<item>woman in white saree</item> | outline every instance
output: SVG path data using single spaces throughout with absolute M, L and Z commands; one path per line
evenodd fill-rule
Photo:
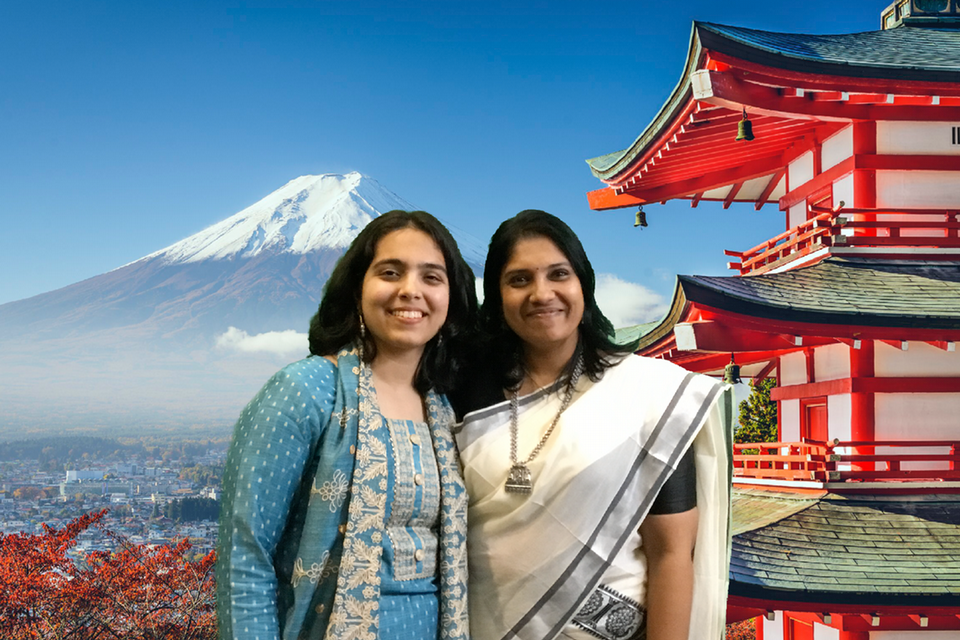
M 666 362 L 633 356 L 631 346 L 612 343 L 613 327 L 596 306 L 594 272 L 575 233 L 559 219 L 540 211 L 524 211 L 502 224 L 493 237 L 485 266 L 482 322 L 490 341 L 485 364 L 453 401 L 464 420 L 457 437 L 469 496 L 470 627 L 474 640 L 528 639 L 719 640 L 723 633 L 729 553 L 729 441 L 730 405 L 721 384 Z

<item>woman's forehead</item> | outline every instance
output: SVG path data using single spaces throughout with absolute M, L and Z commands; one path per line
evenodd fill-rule
M 552 239 L 546 236 L 537 234 L 520 237 L 513 245 L 503 269 L 515 267 L 519 263 L 532 266 L 533 263 L 545 263 L 536 265 L 541 267 L 546 264 L 569 263 L 569 258 Z

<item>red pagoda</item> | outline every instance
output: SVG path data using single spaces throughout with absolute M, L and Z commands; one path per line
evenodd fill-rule
M 766 640 L 879 640 L 960 638 L 960 355 L 955 347 L 960 340 L 960 0 L 899 0 L 882 12 L 880 31 L 838 35 L 785 34 L 696 22 L 682 79 L 660 112 L 628 149 L 587 161 L 605 187 L 587 194 L 593 210 L 617 209 L 673 200 L 739 202 L 778 206 L 785 218 L 785 232 L 748 251 L 729 251 L 731 277 L 680 276 L 669 312 L 662 321 L 642 327 L 639 354 L 671 360 L 691 370 L 719 375 L 733 359 L 747 378 L 777 377 L 778 442 L 736 445 L 733 474 L 733 541 L 728 612 L 731 621 L 758 616 L 758 636 Z

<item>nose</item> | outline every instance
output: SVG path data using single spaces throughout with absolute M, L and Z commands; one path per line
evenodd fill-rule
M 538 277 L 534 279 L 533 288 L 531 295 L 531 301 L 538 303 L 543 303 L 551 301 L 555 296 L 554 290 L 549 280 L 545 277 Z
M 400 280 L 399 294 L 401 298 L 408 299 L 419 299 L 421 296 L 420 281 L 416 273 L 412 272 L 407 272 Z

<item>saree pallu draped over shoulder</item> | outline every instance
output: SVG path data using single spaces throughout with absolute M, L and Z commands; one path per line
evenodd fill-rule
M 469 522 L 471 629 L 474 640 L 549 640 L 555 638 L 636 637 L 636 628 L 627 635 L 603 636 L 571 621 L 600 586 L 642 604 L 645 597 L 645 557 L 635 549 L 640 543 L 637 531 L 661 488 L 690 446 L 694 448 L 697 476 L 698 529 L 694 562 L 694 594 L 690 640 L 719 640 L 723 634 L 729 559 L 730 423 L 732 417 L 729 396 L 719 382 L 659 360 L 631 356 L 607 370 L 599 383 L 581 379 L 573 400 L 538 457 L 529 464 L 534 487 L 531 495 L 506 492 L 503 487 L 510 469 L 510 406 L 505 402 L 468 414 L 457 434 L 470 499 Z M 524 434 L 539 438 L 560 407 L 558 385 L 521 398 L 518 422 L 522 451 Z

